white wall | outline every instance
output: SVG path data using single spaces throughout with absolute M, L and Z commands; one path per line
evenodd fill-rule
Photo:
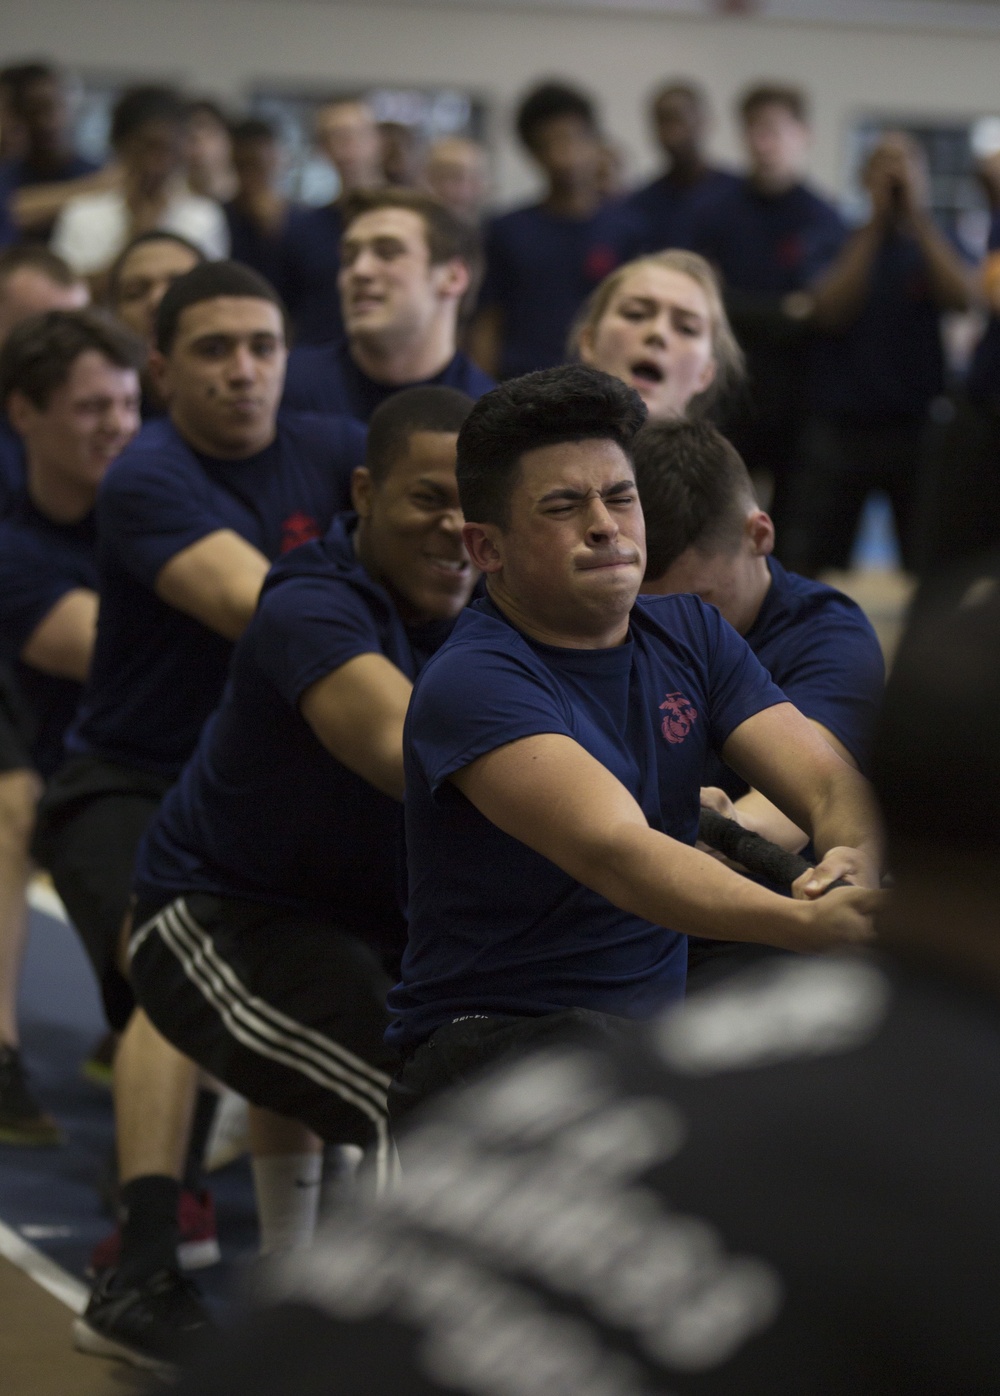
M 302 80 L 310 85 L 372 82 L 455 85 L 476 89 L 494 104 L 500 195 L 510 200 L 532 189 L 532 174 L 509 138 L 510 112 L 519 93 L 538 76 L 568 74 L 599 95 L 609 131 L 626 147 L 634 174 L 644 173 L 654 159 L 642 113 L 649 89 L 663 77 L 691 73 L 708 85 L 719 113 L 715 144 L 720 155 L 735 159 L 737 148 L 729 110 L 734 95 L 751 80 L 780 77 L 804 84 L 813 95 L 816 131 L 814 177 L 832 191 L 843 183 L 846 131 L 852 115 L 873 110 L 969 116 L 1000 111 L 1000 35 L 921 32 L 860 27 L 626 13 L 465 9 L 457 6 L 410 3 L 354 5 L 327 0 L 3 0 L 2 61 L 42 52 L 81 68 L 176 78 L 196 89 L 238 99 L 252 79 Z

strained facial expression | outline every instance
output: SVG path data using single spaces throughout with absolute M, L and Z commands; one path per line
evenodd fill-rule
M 44 409 L 22 401 L 16 420 L 25 437 L 30 453 L 48 469 L 75 483 L 97 487 L 110 465 L 139 429 L 140 392 L 137 371 L 114 364 L 95 348 L 81 352 L 70 367 L 66 381 L 51 392 Z
M 141 243 L 129 253 L 119 272 L 115 293 L 115 312 L 120 320 L 151 346 L 154 340 L 156 310 L 170 285 L 198 265 L 200 260 L 196 253 L 171 239 Z
M 584 362 L 608 372 L 636 390 L 644 400 L 651 419 L 683 417 L 692 398 L 706 389 L 715 377 L 715 365 L 709 304 L 701 286 L 683 272 L 647 264 L 626 276 L 616 290 L 598 324 L 581 338 L 580 353 Z

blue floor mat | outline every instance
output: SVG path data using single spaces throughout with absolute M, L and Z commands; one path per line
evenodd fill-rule
M 112 1153 L 113 1124 L 110 1092 L 83 1079 L 80 1067 L 106 1029 L 94 976 L 74 931 L 61 921 L 34 911 L 21 989 L 22 1050 L 34 1094 L 57 1119 L 68 1142 L 60 1149 L 26 1149 L 0 1145 L 0 1219 L 76 1277 L 83 1280 L 90 1252 L 113 1225 L 101 1202 L 99 1185 Z M 223 1262 L 195 1276 L 200 1286 L 211 1299 L 221 1300 L 232 1291 L 257 1247 L 256 1220 L 249 1166 L 244 1159 L 212 1175 L 208 1182 L 214 1195 Z

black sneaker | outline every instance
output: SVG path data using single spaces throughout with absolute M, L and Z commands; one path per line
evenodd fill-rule
M 18 1049 L 5 1045 L 0 1047 L 0 1143 L 37 1147 L 42 1146 L 58 1146 L 64 1141 L 56 1123 L 36 1102 L 29 1091 Z
M 73 1322 L 74 1346 L 80 1351 L 98 1356 L 120 1359 L 168 1379 L 176 1376 L 179 1368 L 192 1354 L 197 1344 L 214 1326 L 196 1287 L 177 1271 L 162 1269 L 136 1287 L 117 1287 L 115 1270 L 106 1271 L 98 1280 L 84 1314 Z

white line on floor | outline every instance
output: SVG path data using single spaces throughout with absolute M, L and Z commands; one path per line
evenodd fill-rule
M 27 897 L 28 904 L 34 910 L 64 922 L 68 922 L 67 913 L 61 900 L 53 888 L 45 882 L 34 881 L 28 886 Z
M 27 1241 L 15 1230 L 0 1221 L 0 1255 L 8 1260 L 76 1314 L 81 1314 L 85 1308 L 88 1300 L 88 1291 L 85 1285 Z

